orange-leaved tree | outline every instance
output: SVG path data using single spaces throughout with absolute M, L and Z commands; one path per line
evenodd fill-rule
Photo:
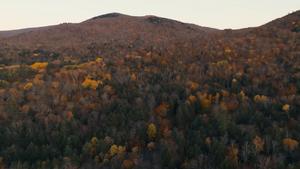
M 299 144 L 297 140 L 290 138 L 285 138 L 285 140 L 284 138 L 282 142 L 284 146 L 287 150 L 288 150 L 292 151 L 296 149 L 296 147 L 297 149 Z

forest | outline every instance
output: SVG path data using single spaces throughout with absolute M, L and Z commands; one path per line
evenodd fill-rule
M 210 41 L 197 42 L 195 38 L 186 43 L 178 43 L 179 47 L 165 49 L 149 47 L 127 49 L 117 47 L 99 55 L 100 47 L 96 45 L 92 48 L 82 48 L 83 53 L 78 53 L 55 51 L 50 48 L 39 46 L 32 48 L 16 48 L 8 47 L 10 42 L 0 48 L 0 169 L 27 169 L 31 168 L 40 169 L 56 168 L 73 169 L 204 169 L 300 169 L 300 12 L 293 14 L 292 20 L 279 20 L 265 26 L 247 30 L 226 30 L 209 34 Z

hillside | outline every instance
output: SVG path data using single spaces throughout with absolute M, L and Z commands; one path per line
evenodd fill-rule
M 0 168 L 22 168 L 111 169 L 198 169 L 300 169 L 300 31 L 300 10 L 258 27 L 235 30 L 218 30 L 153 16 L 136 17 L 115 13 L 98 16 L 80 23 L 72 23 L 34 29 L 20 32 L 6 32 L 0 43 Z
M 225 41 L 230 38 L 239 38 L 245 41 L 250 41 L 255 37 L 259 43 L 266 44 L 273 43 L 273 37 L 272 33 L 277 32 L 279 36 L 293 36 L 292 32 L 298 31 L 297 22 L 297 18 L 299 18 L 299 11 L 282 18 L 271 22 L 260 27 L 237 30 L 225 30 L 223 31 L 180 22 L 160 17 L 152 16 L 137 17 L 114 13 L 98 16 L 83 22 L 74 24 L 68 23 L 46 27 L 25 29 L 21 30 L 0 32 L 2 35 L 2 40 L 0 40 L 0 55 L 3 63 L 11 64 L 16 61 L 30 63 L 41 60 L 46 57 L 53 60 L 53 57 L 49 56 L 52 52 L 52 56 L 59 56 L 57 55 L 79 58 L 76 56 L 84 56 L 86 60 L 99 55 L 106 57 L 118 56 L 122 56 L 132 52 L 145 53 L 149 52 L 158 53 L 165 56 L 178 55 L 182 56 L 182 52 L 186 55 L 193 56 L 205 52 L 207 45 L 213 48 L 224 44 L 220 44 L 220 39 Z M 41 58 L 30 58 L 36 50 L 45 53 Z M 282 28 L 289 25 L 288 31 Z M 290 24 L 281 23 L 284 21 Z M 242 45 L 249 45 L 247 42 Z M 26 58 L 22 56 L 28 54 Z
M 48 26 L 46 27 L 41 27 L 33 28 L 29 28 L 14 30 L 4 31 L 0 31 L 0 37 L 5 38 L 11 37 L 14 36 L 21 34 L 22 34 L 38 30 L 46 29 L 50 27 Z
M 41 49 L 49 51 L 53 51 L 68 55 L 87 55 L 88 58 L 91 55 L 105 55 L 109 56 L 114 55 L 123 55 L 131 51 L 144 51 L 154 50 L 157 52 L 175 52 L 176 48 L 184 45 L 189 46 L 194 39 L 208 39 L 206 33 L 217 31 L 217 30 L 202 27 L 190 24 L 187 24 L 172 20 L 153 16 L 136 17 L 119 14 L 106 14 L 108 15 L 99 16 L 80 23 L 73 24 L 71 23 L 48 27 L 38 28 L 28 32 L 19 33 L 14 36 L 9 36 L 2 41 L 11 48 L 15 48 L 20 50 L 25 49 L 32 51 L 36 49 Z M 13 53 L 13 57 L 17 57 L 17 53 Z M 11 34 L 15 34 L 13 30 Z

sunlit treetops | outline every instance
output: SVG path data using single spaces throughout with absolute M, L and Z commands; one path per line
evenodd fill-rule
M 191 105 L 192 104 L 196 102 L 197 101 L 197 97 L 193 95 L 190 95 L 187 99 L 187 103 Z
M 48 62 L 37 62 L 31 65 L 31 67 L 32 69 L 39 70 L 47 68 L 48 64 Z
M 136 81 L 137 79 L 137 75 L 136 77 L 135 73 L 132 73 L 130 77 L 130 78 L 132 81 Z
M 282 106 L 282 110 L 285 112 L 289 112 L 290 108 L 290 105 L 289 104 L 285 104 Z
M 103 58 L 101 57 L 97 57 L 95 61 L 100 63 L 101 62 L 103 61 Z
M 118 146 L 114 144 L 114 146 L 113 144 L 110 148 L 110 152 L 109 150 L 111 156 L 113 156 L 118 153 Z
M 41 55 L 38 53 L 33 53 L 33 57 L 37 57 Z
M 226 60 L 222 60 L 215 62 L 210 65 L 219 67 L 228 65 L 230 63 Z
M 94 80 L 89 77 L 86 77 L 84 81 L 82 82 L 82 86 L 85 88 L 90 88 L 94 90 L 96 90 L 99 85 L 102 85 L 102 81 L 98 80 Z
M 299 144 L 297 140 L 290 138 L 285 138 L 285 140 L 284 138 L 282 142 L 284 146 L 287 150 L 288 150 L 292 151 L 296 149 L 296 147 L 297 149 Z
M 105 62 L 104 64 L 103 59 L 102 57 L 97 57 L 95 60 L 87 62 L 77 65 L 73 66 L 77 68 L 81 68 L 83 69 L 97 66 L 98 68 L 98 66 L 102 67 L 105 66 Z
M 203 109 L 207 109 L 211 107 L 212 101 L 212 97 L 213 99 L 212 95 L 208 95 L 207 93 L 197 92 L 197 96 L 200 100 L 200 104 L 202 108 Z
M 126 150 L 125 146 L 123 146 L 119 145 L 119 146 L 115 144 L 113 144 L 110 148 L 109 152 L 110 156 L 114 156 L 115 155 L 124 153 Z
M 268 101 L 268 97 L 263 95 L 258 95 L 254 96 L 254 101 L 257 103 L 266 103 Z
M 238 82 L 237 79 L 233 78 L 232 80 L 232 84 L 236 84 Z
M 29 82 L 25 84 L 23 88 L 25 90 L 29 90 L 33 87 L 33 83 Z
M 98 142 L 99 141 L 97 137 L 92 137 L 90 142 L 91 142 L 92 145 L 96 145 Z
M 228 54 L 232 52 L 232 49 L 228 47 L 225 47 L 224 52 Z

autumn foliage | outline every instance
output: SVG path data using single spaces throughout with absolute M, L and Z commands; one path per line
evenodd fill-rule
M 151 123 L 148 125 L 147 132 L 149 139 L 155 139 L 157 133 L 157 129 L 155 125 L 156 124 Z
M 298 148 L 299 142 L 298 141 L 291 138 L 284 138 L 282 142 L 285 147 L 286 148 L 291 151 L 296 150 L 294 149 Z
M 252 142 L 255 146 L 256 151 L 259 152 L 263 151 L 264 147 L 264 143 L 265 144 L 263 140 L 258 136 L 255 136 L 255 137 Z
M 82 81 L 82 86 L 85 88 L 90 88 L 94 90 L 96 90 L 98 86 L 99 85 L 100 85 L 103 83 L 99 80 L 95 80 L 91 79 L 88 77 L 87 76 L 83 82 Z
M 44 69 L 48 66 L 48 62 L 37 62 L 31 65 L 32 70 L 33 69 L 37 70 Z
M 0 46 L 0 168 L 54 168 L 145 169 L 199 169 L 300 169 L 300 115 L 299 32 L 299 16 L 291 15 L 288 20 L 281 19 L 270 25 L 242 30 L 219 30 L 199 31 L 192 25 L 178 24 L 181 28 L 189 31 L 169 34 L 165 26 L 172 26 L 174 21 L 148 16 L 120 24 L 130 16 L 122 17 L 120 23 L 107 28 L 115 33 L 118 39 L 105 39 L 111 35 L 103 34 L 92 42 L 86 42 L 83 37 L 92 35 L 97 37 L 98 26 L 106 30 L 106 26 L 98 23 L 108 22 L 112 19 L 120 19 L 117 14 L 108 16 L 99 18 L 94 25 L 93 21 L 83 22 L 87 29 L 81 29 L 79 25 L 63 24 L 63 29 L 55 30 L 70 32 L 63 36 L 70 48 L 65 48 L 54 43 L 51 48 L 45 49 L 43 44 L 34 44 L 31 49 L 11 48 L 4 43 Z M 140 30 L 144 30 L 144 23 L 151 28 L 151 32 L 138 33 L 133 30 L 123 30 L 118 33 L 113 26 L 135 24 Z M 85 43 L 77 46 L 73 38 L 73 32 Z M 163 36 L 155 36 L 159 32 L 164 32 Z M 90 25 L 96 26 L 89 30 Z M 129 39 L 129 34 L 135 35 Z M 178 27 L 173 27 L 176 32 Z

